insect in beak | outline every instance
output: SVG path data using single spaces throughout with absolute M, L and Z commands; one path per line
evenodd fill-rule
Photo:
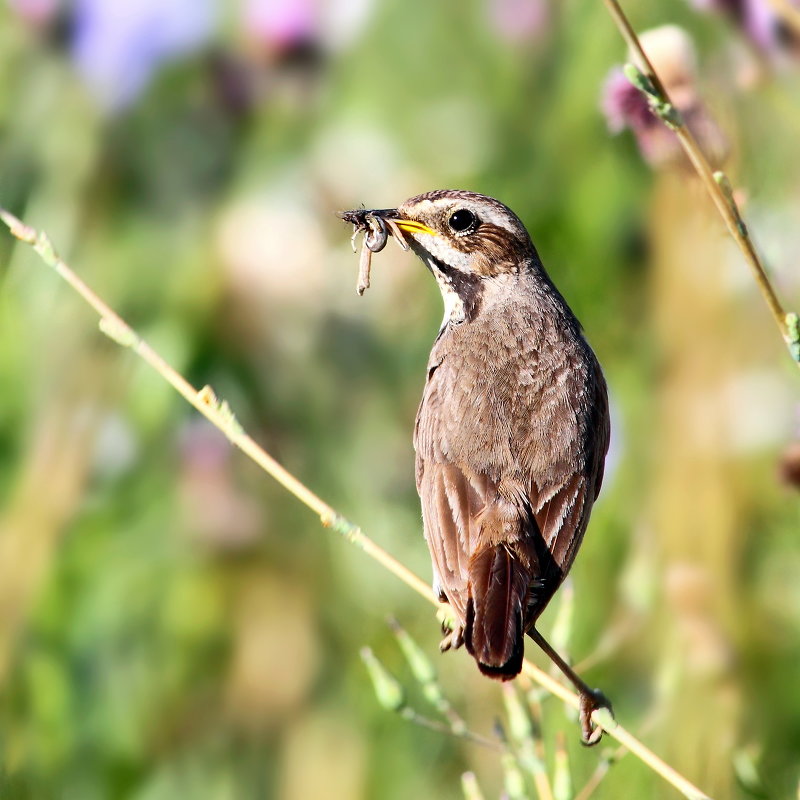
M 390 233 L 402 250 L 408 250 L 409 246 L 401 228 L 406 221 L 394 218 L 395 210 L 379 211 L 356 210 L 356 211 L 342 212 L 338 215 L 344 220 L 353 224 L 354 229 L 351 241 L 355 253 L 356 249 L 355 240 L 360 233 L 364 234 L 361 252 L 357 285 L 357 292 L 360 297 L 370 285 L 370 275 L 372 254 L 380 251 L 385 247 Z

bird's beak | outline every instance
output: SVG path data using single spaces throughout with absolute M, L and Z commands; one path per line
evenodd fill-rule
M 424 233 L 435 236 L 438 235 L 437 232 L 420 222 L 410 219 L 404 218 L 397 209 L 382 209 L 368 212 L 374 216 L 379 217 L 390 223 L 394 223 L 402 231 L 408 233 Z

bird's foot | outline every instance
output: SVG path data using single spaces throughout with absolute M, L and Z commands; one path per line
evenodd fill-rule
M 441 652 L 445 652 L 451 649 L 457 649 L 462 646 L 464 642 L 463 629 L 460 625 L 452 631 L 448 632 L 446 636 L 442 639 L 439 646 Z
M 586 746 L 593 746 L 600 742 L 603 732 L 602 728 L 594 725 L 591 718 L 594 711 L 606 708 L 613 718 L 613 711 L 611 703 L 605 695 L 599 690 L 598 689 L 580 692 L 580 722 L 582 734 L 582 743 Z
M 443 652 L 461 647 L 464 642 L 464 627 L 458 620 L 452 609 L 449 605 L 442 604 L 437 612 L 437 616 L 441 623 L 441 627 L 444 637 L 440 643 L 440 650 Z

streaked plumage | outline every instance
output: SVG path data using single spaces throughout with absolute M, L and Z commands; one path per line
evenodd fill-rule
M 524 226 L 508 208 L 492 198 L 464 191 L 438 191 L 414 197 L 392 211 L 371 212 L 393 219 L 435 277 L 445 300 L 445 317 L 430 356 L 424 390 L 415 425 L 416 481 L 421 500 L 425 534 L 433 562 L 435 591 L 452 606 L 458 625 L 442 646 L 465 644 L 483 673 L 506 681 L 520 672 L 526 631 L 538 637 L 533 626 L 567 573 L 581 543 L 601 482 L 610 433 L 606 389 L 601 369 L 572 312 L 547 276 Z M 572 672 L 583 695 L 587 694 L 587 714 L 601 703 Z M 592 731 L 584 719 L 584 737 Z

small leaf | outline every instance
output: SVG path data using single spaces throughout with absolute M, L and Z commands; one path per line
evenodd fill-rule
M 471 772 L 464 772 L 461 777 L 461 785 L 465 800 L 484 800 L 483 795 L 478 784 L 475 774 Z
M 787 330 L 787 338 L 790 354 L 795 361 L 800 362 L 800 316 L 794 312 L 790 312 L 785 315 L 785 322 Z
M 523 706 L 515 689 L 509 685 L 503 685 L 503 696 L 509 728 L 512 737 L 515 742 L 519 743 L 528 741 L 532 739 L 533 731 L 532 723 L 529 715 L 527 711 Z
M 554 764 L 553 790 L 554 800 L 571 800 L 574 796 L 574 791 L 569 766 L 569 759 L 564 736 L 562 732 L 558 733 Z
M 435 682 L 437 676 L 433 664 L 422 649 L 404 628 L 394 619 L 390 619 L 389 624 L 392 631 L 395 636 L 416 680 L 424 686 Z
M 526 791 L 524 777 L 513 755 L 509 753 L 505 753 L 501 758 L 504 775 L 504 784 L 505 790 L 510 800 L 528 800 L 528 796 Z
M 656 97 L 658 96 L 655 88 L 647 76 L 632 63 L 626 63 L 623 68 L 624 75 L 628 79 L 630 83 L 642 92 L 651 97 Z
M 370 648 L 366 647 L 360 651 L 361 657 L 369 673 L 377 699 L 381 706 L 387 710 L 398 712 L 402 709 L 405 701 L 403 689 L 399 683 L 379 661 Z

